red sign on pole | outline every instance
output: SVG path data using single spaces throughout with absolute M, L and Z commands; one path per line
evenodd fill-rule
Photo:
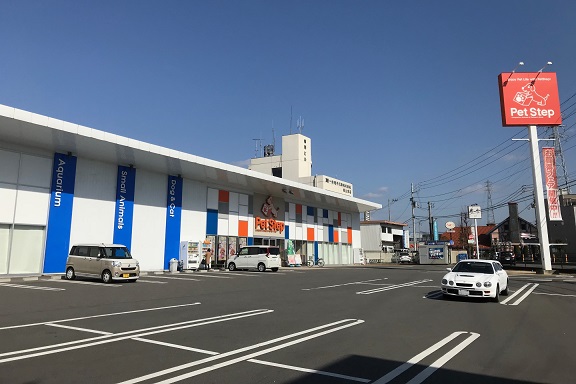
M 544 168 L 545 181 L 547 190 L 549 221 L 562 221 L 560 205 L 558 195 L 557 177 L 556 170 L 555 151 L 554 147 L 543 147 L 542 149 Z
M 556 73 L 546 73 L 542 72 L 530 73 L 519 73 L 501 73 L 498 78 L 501 104 L 502 122 L 503 126 L 519 126 L 542 125 L 548 126 L 555 125 L 561 125 L 562 123 Z

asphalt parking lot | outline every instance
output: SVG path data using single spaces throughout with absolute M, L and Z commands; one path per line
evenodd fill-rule
M 0 383 L 176 383 L 463 383 L 567 383 L 573 381 L 574 318 L 576 314 L 576 279 L 570 275 L 548 276 L 510 272 L 510 295 L 497 303 L 467 299 L 444 300 L 439 292 L 439 282 L 444 272 L 443 268 L 412 265 L 386 267 L 380 266 L 324 268 L 292 268 L 273 273 L 215 271 L 211 272 L 144 275 L 136 284 L 124 283 L 105 285 L 95 280 L 70 281 L 41 277 L 37 280 L 0 282 Z

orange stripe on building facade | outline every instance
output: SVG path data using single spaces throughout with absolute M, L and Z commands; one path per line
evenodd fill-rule
M 314 241 L 315 239 L 314 232 L 314 228 L 307 228 L 307 240 L 310 241 Z
M 238 223 L 238 236 L 243 237 L 248 237 L 248 221 L 246 221 L 240 220 Z
M 347 229 L 347 240 L 348 244 L 352 244 L 352 229 L 353 228 L 349 227 Z
M 334 237 L 334 243 L 339 243 L 339 230 L 334 230 L 334 234 L 333 239 Z

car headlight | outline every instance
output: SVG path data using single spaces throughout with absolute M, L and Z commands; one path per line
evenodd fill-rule
M 120 267 L 122 266 L 122 262 L 120 261 L 112 261 L 112 266 L 115 267 Z
M 484 281 L 484 287 L 488 287 L 487 288 L 492 286 L 492 283 L 490 281 L 486 281 L 485 283 Z
M 482 285 L 482 283 L 481 282 L 477 282 L 476 285 L 476 287 L 481 287 Z
M 453 281 L 449 281 L 449 285 L 452 285 L 450 286 L 454 285 L 454 282 Z
M 447 279 L 442 279 L 442 284 L 446 285 L 448 283 Z

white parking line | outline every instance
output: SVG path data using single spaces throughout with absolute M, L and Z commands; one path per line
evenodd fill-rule
M 172 383 L 205 373 L 222 367 L 234 364 L 293 345 L 343 329 L 363 323 L 363 320 L 351 319 L 347 319 L 327 324 L 293 334 L 288 335 L 257 344 L 202 359 L 189 363 L 177 366 L 122 382 L 117 384 L 132 384 L 147 380 L 154 379 L 158 377 L 184 370 L 195 366 L 213 361 L 228 358 L 233 355 L 242 354 L 241 356 L 230 360 L 224 361 L 220 363 L 190 372 L 158 382 L 163 384 Z M 313 333 L 312 335 L 306 336 L 256 352 L 245 355 L 244 352 L 282 341 L 295 338 L 309 333 Z M 327 328 L 331 328 L 321 332 L 315 333 L 315 332 Z
M 316 287 L 312 288 L 304 288 L 301 290 L 307 291 L 321 289 L 331 288 L 344 286 L 371 283 L 371 282 L 383 280 L 384 279 L 373 279 L 369 280 L 361 281 L 346 283 L 333 285 Z
M 432 281 L 433 280 L 425 279 L 427 280 L 423 280 L 406 283 L 394 285 L 389 286 L 381 288 L 377 288 L 369 290 L 364 291 L 356 292 L 356 294 L 361 294 L 365 295 L 369 294 L 378 293 L 390 290 L 395 289 L 412 286 L 415 285 Z
M 576 295 L 566 294 L 562 294 L 544 293 L 533 293 L 536 295 L 545 295 L 552 296 L 569 297 L 576 297 Z
M 256 359 L 249 359 L 248 362 L 250 362 L 270 366 L 297 371 L 315 374 L 321 375 L 352 381 L 368 383 L 372 380 L 362 378 L 344 375 L 334 373 L 330 372 L 304 368 L 282 364 L 264 361 Z
M 62 291 L 66 289 L 61 288 L 44 287 L 38 286 L 23 285 L 7 283 L 0 283 L 0 286 L 3 286 L 12 288 L 31 289 L 37 290 L 56 291 Z
M 159 307 L 150 308 L 130 311 L 117 312 L 113 313 L 103 314 L 88 316 L 65 319 L 43 322 L 24 324 L 12 326 L 0 327 L 0 330 L 12 329 L 19 328 L 37 326 L 51 324 L 74 321 L 88 319 L 129 314 L 169 309 L 179 308 L 191 306 L 200 305 L 200 302 L 193 303 L 183 304 L 178 305 Z
M 372 384 L 383 384 L 388 383 L 412 367 L 431 354 L 435 352 L 459 336 L 465 334 L 470 333 L 469 337 L 421 372 L 410 381 L 411 384 L 419 383 L 423 381 L 444 364 L 481 335 L 471 332 L 460 332 L 455 332 L 430 347 L 379 379 L 373 382 Z
M 133 338 L 174 331 L 194 327 L 253 316 L 265 314 L 273 312 L 273 310 L 263 309 L 254 310 L 207 318 L 152 327 L 96 337 L 74 341 L 10 352 L 0 354 L 0 357 L 7 357 L 0 360 L 0 364 L 12 361 L 25 359 L 57 353 L 99 345 L 111 343 Z
M 183 280 L 194 281 L 199 281 L 201 280 L 191 278 L 179 277 L 163 276 L 151 275 L 147 275 L 146 278 L 161 279 Z
M 102 282 L 79 281 L 77 280 L 64 280 L 53 279 L 49 280 L 45 280 L 51 282 L 55 282 L 69 284 L 70 284 L 93 285 L 103 287 L 121 287 L 121 285 L 115 284 L 106 284 Z
M 511 295 L 506 299 L 500 302 L 500 304 L 507 305 L 517 305 L 525 299 L 539 284 L 534 283 L 530 283 L 528 284 L 527 284 L 522 287 L 512 295 Z M 507 304 L 521 294 L 526 288 L 530 287 L 531 286 L 526 293 L 513 303 L 511 304 Z

